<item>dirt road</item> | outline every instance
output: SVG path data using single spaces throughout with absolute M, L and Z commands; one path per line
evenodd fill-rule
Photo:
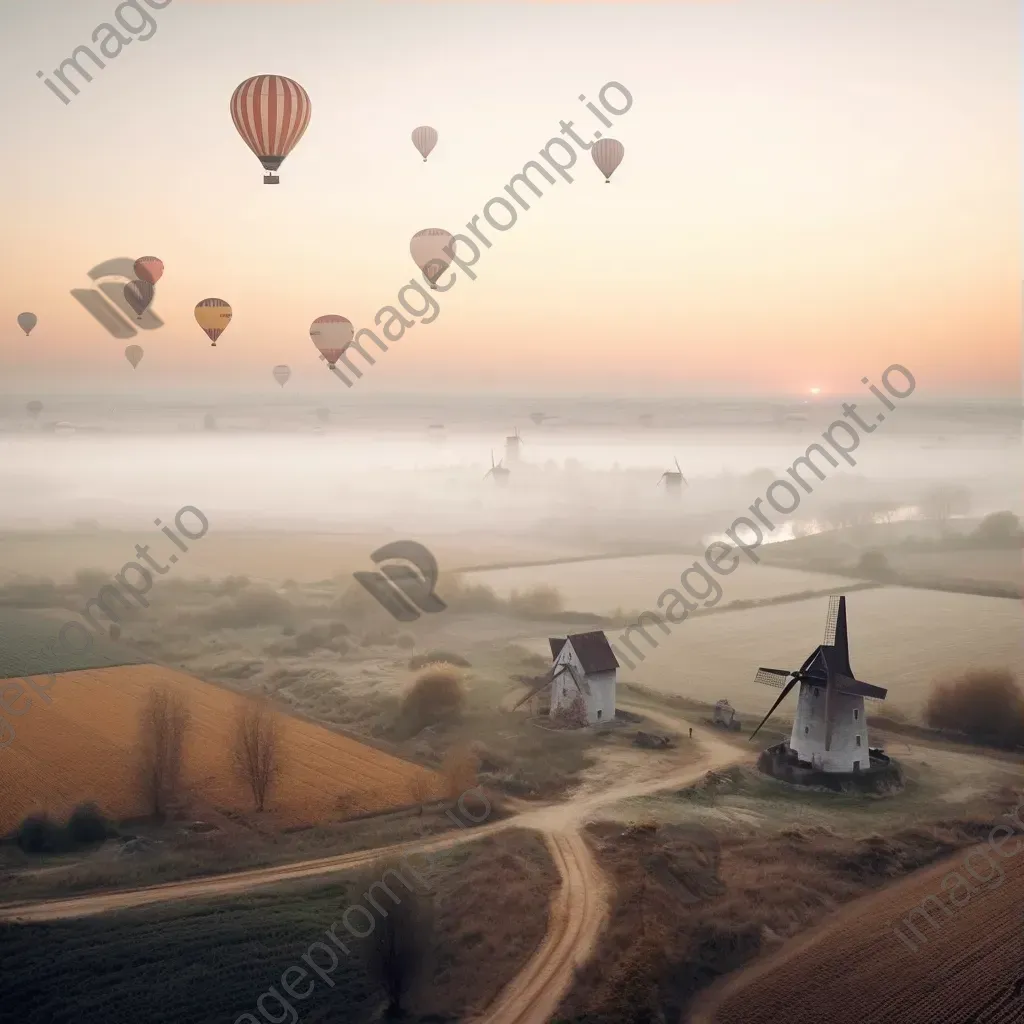
M 748 754 L 702 727 L 694 727 L 701 753 L 699 761 L 666 775 L 629 781 L 593 793 L 583 790 L 563 803 L 527 809 L 501 820 L 459 832 L 349 854 L 186 881 L 31 904 L 0 906 L 0 921 L 31 922 L 76 918 L 152 904 L 215 897 L 357 869 L 394 855 L 429 852 L 453 847 L 510 828 L 531 828 L 543 833 L 562 882 L 552 899 L 547 934 L 525 967 L 478 1019 L 479 1024 L 543 1024 L 550 1019 L 572 984 L 575 968 L 592 954 L 607 913 L 607 884 L 581 833 L 583 825 L 600 807 L 693 783 L 708 771 L 749 758 Z M 638 705 L 635 709 L 677 733 L 687 730 L 690 722 Z

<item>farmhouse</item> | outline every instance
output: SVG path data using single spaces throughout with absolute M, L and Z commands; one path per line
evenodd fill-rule
M 619 664 L 603 630 L 571 635 L 564 638 L 548 638 L 552 656 L 551 681 L 551 714 L 555 715 L 559 709 L 567 712 L 578 696 L 582 697 L 588 724 L 611 721 L 615 719 L 616 675 Z

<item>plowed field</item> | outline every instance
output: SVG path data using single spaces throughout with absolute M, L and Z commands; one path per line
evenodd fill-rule
M 1018 835 L 1005 841 L 1001 851 L 1012 855 L 1019 843 L 1022 849 L 1004 860 L 987 845 L 970 859 L 974 870 L 992 881 L 979 882 L 964 869 L 966 851 L 854 905 L 819 930 L 784 947 L 780 953 L 740 974 L 711 997 L 693 1020 L 705 1024 L 775 1024 L 781 1020 L 825 1022 L 829 1024 L 1009 1024 L 1024 1021 L 1024 843 Z M 952 912 L 948 916 L 934 901 L 926 905 L 933 928 L 917 912 L 910 921 L 924 938 L 919 942 L 903 920 L 932 895 Z M 954 877 L 945 891 L 942 881 L 956 871 L 975 888 L 968 902 Z M 1006 874 L 998 888 L 999 875 L 987 862 L 997 862 Z M 964 905 L 958 910 L 950 902 L 951 892 Z M 914 950 L 893 933 L 897 926 Z
M 186 746 L 185 781 L 197 800 L 215 808 L 249 813 L 254 805 L 248 787 L 232 773 L 231 752 L 235 715 L 243 697 L 175 671 L 149 664 L 59 674 L 49 689 L 51 704 L 31 694 L 31 708 L 8 692 L 8 702 L 24 713 L 9 719 L 17 734 L 9 746 L 0 750 L 0 835 L 15 827 L 27 814 L 41 809 L 61 817 L 80 801 L 93 800 L 118 819 L 145 812 L 133 785 L 139 710 L 151 686 L 164 685 L 185 695 L 192 717 Z M 303 720 L 282 716 L 281 777 L 265 812 L 280 825 L 303 824 L 414 803 L 412 779 L 426 775 L 437 788 L 442 780 L 434 773 Z M 49 683 L 49 677 L 37 677 L 41 686 Z

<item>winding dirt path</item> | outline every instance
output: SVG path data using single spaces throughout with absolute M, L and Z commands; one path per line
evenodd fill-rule
M 230 895 L 262 887 L 345 872 L 371 865 L 383 858 L 446 849 L 511 828 L 529 828 L 543 833 L 561 879 L 558 891 L 553 894 L 546 937 L 522 970 L 477 1019 L 480 1024 L 546 1024 L 572 985 L 575 968 L 593 953 L 608 910 L 608 884 L 581 832 L 584 825 L 601 807 L 690 784 L 711 770 L 747 759 L 750 755 L 701 726 L 693 727 L 702 754 L 697 762 L 673 772 L 650 778 L 630 780 L 594 793 L 583 790 L 563 803 L 525 809 L 499 821 L 458 832 L 357 852 L 277 866 L 145 887 L 28 904 L 0 906 L 0 921 L 31 922 L 76 918 L 153 904 Z M 674 731 L 684 732 L 691 722 L 638 704 L 630 708 Z

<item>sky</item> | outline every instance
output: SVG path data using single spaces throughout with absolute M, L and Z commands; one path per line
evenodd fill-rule
M 587 154 L 526 211 L 480 255 L 474 282 L 459 273 L 432 324 L 415 324 L 355 385 L 368 393 L 687 394 L 850 393 L 894 362 L 911 368 L 923 394 L 1020 395 L 1021 280 L 1020 7 L 1009 0 L 738 0 L 716 3 L 347 3 L 175 0 L 153 12 L 156 34 L 132 42 L 65 106 L 40 80 L 114 16 L 115 0 L 3 0 L 0 85 L 4 273 L 0 282 L 0 393 L 130 390 L 143 394 L 193 384 L 225 390 L 277 389 L 270 369 L 290 364 L 294 389 L 345 391 L 320 360 L 307 332 L 314 317 L 337 312 L 363 327 L 418 274 L 409 253 L 410 236 L 425 226 L 459 232 L 559 130 L 565 119 L 586 139 L 597 129 L 622 142 L 626 156 L 608 186 Z M 313 101 L 311 125 L 271 188 L 230 121 L 229 98 L 240 81 L 263 72 L 285 75 L 302 83 Z M 104 259 L 157 255 L 167 266 L 152 307 L 166 326 L 137 336 L 146 356 L 133 372 L 123 350 L 70 295 Z M 214 350 L 192 318 L 195 302 L 214 295 L 231 302 L 235 318 Z M 609 80 L 626 86 L 634 103 L 605 130 L 585 107 Z M 421 123 L 436 127 L 441 141 L 424 165 L 409 135 Z M 30 339 L 14 323 L 23 310 L 40 316 Z

